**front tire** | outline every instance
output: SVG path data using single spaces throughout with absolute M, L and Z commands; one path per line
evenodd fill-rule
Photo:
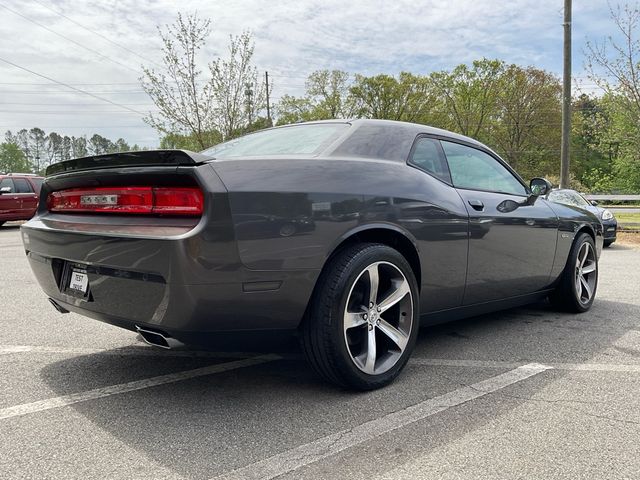
M 559 283 L 555 290 L 549 297 L 552 304 L 560 310 L 576 313 L 585 312 L 591 308 L 596 294 L 598 279 L 598 262 L 594 240 L 589 234 L 583 232 L 576 236 L 564 270 L 561 275 Z
M 382 387 L 392 382 L 406 364 L 415 344 L 419 327 L 418 289 L 414 274 L 406 259 L 397 251 L 385 245 L 368 243 L 348 247 L 336 254 L 323 271 L 319 279 L 301 328 L 302 347 L 309 362 L 323 378 L 339 386 L 359 390 L 370 390 Z

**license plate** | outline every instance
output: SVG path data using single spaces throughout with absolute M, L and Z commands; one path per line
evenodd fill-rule
M 71 271 L 68 288 L 77 292 L 84 294 L 87 292 L 89 282 L 87 273 L 72 269 Z

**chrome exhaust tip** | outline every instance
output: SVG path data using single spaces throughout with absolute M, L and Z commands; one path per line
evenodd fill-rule
M 147 344 L 161 348 L 166 349 L 173 349 L 177 348 L 184 347 L 183 343 L 163 333 L 145 328 L 140 327 L 136 325 L 136 329 L 138 333 Z
M 63 314 L 70 313 L 69 311 L 60 305 L 54 300 L 52 298 L 48 298 L 48 300 L 51 304 L 59 313 Z

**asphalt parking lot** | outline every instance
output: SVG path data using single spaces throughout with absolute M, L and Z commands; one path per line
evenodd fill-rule
M 397 382 L 379 391 L 357 394 L 341 391 L 318 380 L 299 355 L 218 354 L 214 352 L 167 352 L 140 344 L 134 334 L 72 314 L 60 315 L 51 307 L 33 279 L 24 254 L 17 226 L 0 227 L 0 478 L 165 479 L 391 479 L 640 478 L 640 250 L 616 244 L 603 252 L 597 299 L 591 311 L 582 315 L 558 314 L 545 303 L 422 330 L 413 359 Z

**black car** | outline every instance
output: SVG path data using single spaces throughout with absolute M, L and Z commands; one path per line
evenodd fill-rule
M 583 209 L 547 201 L 543 196 L 552 187 L 545 179 L 534 179 L 528 185 L 490 149 L 473 139 L 423 125 L 375 120 L 313 122 L 263 130 L 197 153 L 173 150 L 110 154 L 65 161 L 48 167 L 37 215 L 22 227 L 23 244 L 37 280 L 58 311 L 72 311 L 140 333 L 150 343 L 165 347 L 180 343 L 194 345 L 226 343 L 230 338 L 265 341 L 297 335 L 311 364 L 327 380 L 353 389 L 372 389 L 390 383 L 405 365 L 415 344 L 419 325 L 452 320 L 533 302 L 548 297 L 557 307 L 575 312 L 587 311 L 594 301 L 603 236 L 601 220 Z
M 601 221 L 603 225 L 603 233 L 604 241 L 603 246 L 608 247 L 616 241 L 617 233 L 617 220 L 610 210 L 598 206 L 597 202 L 588 200 L 582 195 L 575 190 L 567 189 L 554 189 L 549 193 L 548 198 L 550 201 L 579 207 L 594 213 Z

